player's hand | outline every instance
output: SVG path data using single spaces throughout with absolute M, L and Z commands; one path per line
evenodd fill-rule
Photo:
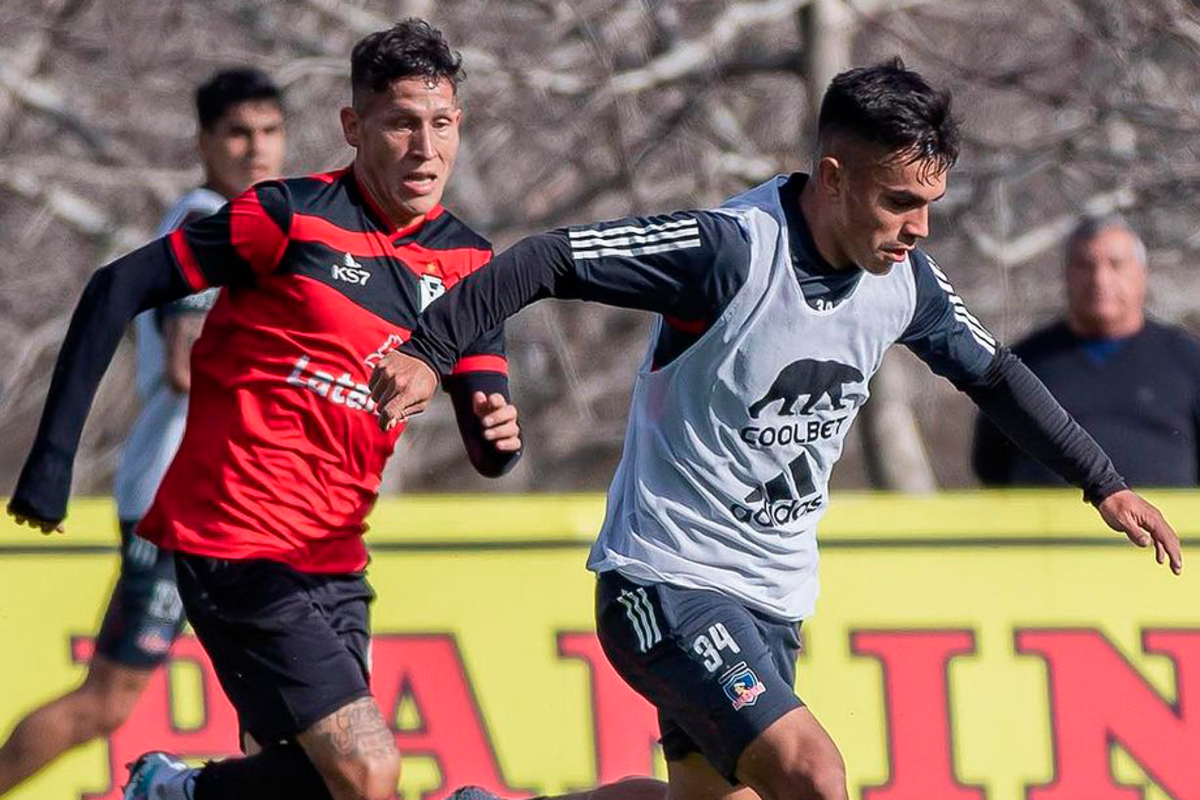
M 508 402 L 501 393 L 486 394 L 480 390 L 473 394 L 472 401 L 474 413 L 480 420 L 483 430 L 483 437 L 492 443 L 497 450 L 504 452 L 515 452 L 521 449 L 520 428 L 518 422 L 518 412 L 516 406 Z
M 370 397 L 377 405 L 378 422 L 381 430 L 387 431 L 408 418 L 424 411 L 438 386 L 438 377 L 432 368 L 423 361 L 394 350 L 385 355 L 375 367 L 369 381 Z
M 55 532 L 62 534 L 65 530 L 61 520 L 54 521 L 44 520 L 18 512 L 11 502 L 7 507 L 7 512 L 15 521 L 19 525 L 26 525 L 39 530 L 45 535 Z
M 1098 509 L 1105 522 L 1114 530 L 1124 532 L 1131 541 L 1140 547 L 1146 547 L 1153 543 L 1157 562 L 1161 564 L 1168 560 L 1173 573 L 1180 574 L 1182 569 L 1181 546 L 1177 535 L 1158 509 L 1131 490 L 1121 490 L 1107 497 L 1098 505 Z

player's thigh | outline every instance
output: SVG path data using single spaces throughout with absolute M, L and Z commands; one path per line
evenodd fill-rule
M 830 736 L 807 708 L 797 708 L 780 718 L 745 748 L 737 763 L 736 774 L 741 782 L 756 789 L 760 795 L 769 800 L 846 800 L 845 766 L 841 754 Z
M 735 766 L 744 748 L 783 715 L 802 704 L 792 690 L 793 670 L 780 670 L 774 651 L 778 646 L 770 626 L 762 626 L 758 617 L 732 599 L 712 591 L 686 589 L 660 584 L 639 587 L 613 572 L 601 575 L 597 588 L 597 632 L 611 665 L 632 688 L 652 703 L 659 713 L 664 753 L 669 763 L 699 751 L 731 785 L 736 783 Z M 774 627 L 792 632 L 786 647 L 794 654 L 795 627 L 781 623 Z
M 122 520 L 121 573 L 113 590 L 96 642 L 96 653 L 119 665 L 142 670 L 152 670 L 166 661 L 171 646 L 184 628 L 184 611 L 177 592 L 173 554 L 159 549 L 133 532 L 136 521 Z
M 237 562 L 178 554 L 177 563 L 179 590 L 193 627 L 212 662 L 219 681 L 237 712 L 244 732 L 262 745 L 293 738 L 350 704 L 370 694 L 367 681 L 365 643 L 344 641 L 316 595 L 329 577 L 303 575 L 285 565 L 264 561 Z M 366 615 L 366 603 L 358 603 L 354 613 Z
M 394 794 L 399 775 L 399 756 L 394 736 L 373 698 L 364 696 L 341 707 L 300 734 L 297 739 L 335 797 L 347 796 L 369 798 L 390 797 Z
M 744 786 L 732 786 L 700 753 L 692 753 L 680 759 L 667 762 L 668 779 L 667 800 L 758 800 L 758 795 L 751 788 Z

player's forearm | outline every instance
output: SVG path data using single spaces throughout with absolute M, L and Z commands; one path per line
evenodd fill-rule
M 1109 458 L 1091 436 L 1068 414 L 1034 374 L 1014 354 L 1002 350 L 985 379 L 978 384 L 961 387 L 1000 430 L 1016 444 L 1069 482 L 1082 488 L 1086 500 L 1095 504 L 1126 486 Z
M 87 285 L 77 305 L 53 371 L 49 392 L 37 434 L 13 495 L 12 504 L 16 510 L 43 520 L 60 520 L 64 517 L 74 458 L 84 423 L 101 379 L 118 346 L 127 324 L 136 313 L 182 296 L 189 291 L 161 241 L 156 241 L 97 271 Z
M 428 362 L 441 375 L 449 374 L 463 352 L 484 333 L 498 326 L 529 304 L 548 297 L 572 297 L 571 260 L 569 248 L 563 239 L 552 234 L 541 234 L 526 238 L 495 258 L 484 268 L 473 273 L 426 309 L 411 337 L 399 350 Z
M 522 451 L 504 452 L 497 449 L 492 442 L 484 437 L 482 423 L 473 410 L 473 396 L 475 392 L 482 392 L 486 395 L 498 393 L 511 401 L 508 379 L 505 375 L 491 372 L 482 372 L 447 376 L 445 386 L 451 398 L 462 440 L 472 465 L 480 474 L 490 478 L 500 477 L 512 469 L 520 458 Z

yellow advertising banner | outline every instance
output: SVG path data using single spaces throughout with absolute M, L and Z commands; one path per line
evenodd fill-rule
M 821 531 L 823 592 L 816 617 L 805 623 L 797 690 L 832 733 L 846 755 L 853 798 L 871 800 L 1200 800 L 1200 588 L 1193 565 L 1178 578 L 1107 528 L 1073 493 L 1025 492 L 912 498 L 870 495 L 836 496 Z M 654 713 L 608 668 L 592 630 L 592 578 L 582 565 L 603 513 L 603 497 L 413 497 L 382 500 L 371 519 L 371 581 L 379 596 L 374 608 L 373 687 L 405 755 L 400 792 L 405 799 L 439 798 L 461 783 L 480 783 L 508 796 L 559 793 L 636 774 L 663 774 Z M 0 668 L 0 732 L 7 733 L 23 713 L 79 682 L 116 571 L 116 525 L 108 502 L 82 499 L 73 506 L 66 535 L 46 537 L 7 523 L 0 525 L 0 628 L 7 646 Z M 166 749 L 198 760 L 228 753 L 236 746 L 236 722 L 194 637 L 183 636 L 125 727 L 108 739 L 79 749 L 10 795 L 13 800 L 115 800 L 126 763 L 147 749 Z M 1200 498 L 1194 492 L 1151 495 L 1180 529 L 1186 544 L 1200 535 Z

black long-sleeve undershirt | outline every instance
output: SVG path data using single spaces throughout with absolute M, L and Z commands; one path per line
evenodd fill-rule
M 449 375 L 444 378 L 443 385 L 450 397 L 461 437 L 469 459 L 476 471 L 485 477 L 494 478 L 504 475 L 515 466 L 521 455 L 521 450 L 508 452 L 498 450 L 493 443 L 485 438 L 481 420 L 474 412 L 473 397 L 477 391 L 489 396 L 494 393 L 500 393 L 507 401 L 511 401 L 508 377 L 500 373 L 484 372 L 473 372 L 457 375 Z
M 165 239 L 157 240 L 99 269 L 89 281 L 78 302 L 56 362 L 39 427 L 9 504 L 14 512 L 51 523 L 65 518 L 74 462 L 82 431 L 102 377 L 113 357 L 129 322 L 139 313 L 185 297 L 192 292 L 171 255 Z M 508 400 L 510 396 L 507 377 L 499 373 L 480 372 L 448 377 L 445 385 L 454 405 L 460 434 L 471 462 L 480 473 L 491 478 L 502 474 L 513 467 L 521 452 L 500 452 L 483 436 L 482 426 L 470 407 L 474 392 L 500 393 Z

